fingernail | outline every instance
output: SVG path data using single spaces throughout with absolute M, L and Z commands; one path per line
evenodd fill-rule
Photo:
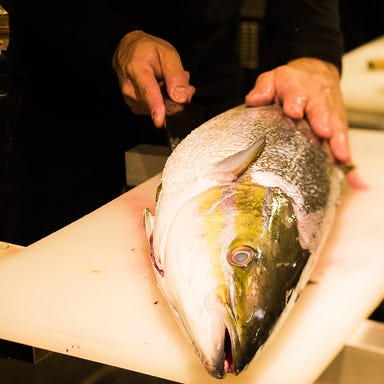
M 353 170 L 349 172 L 346 177 L 349 184 L 356 189 L 361 190 L 365 190 L 369 189 L 369 185 L 361 178 L 359 174 L 357 174 L 356 170 Z
M 184 86 L 178 86 L 174 88 L 172 92 L 172 98 L 176 101 L 181 103 L 186 102 L 187 98 L 187 94 L 186 89 Z
M 304 114 L 303 112 L 303 108 L 300 105 L 296 104 L 292 104 L 290 110 L 294 113 L 297 118 L 303 118 Z
M 151 116 L 155 126 L 159 128 L 161 127 L 160 118 L 159 116 L 155 111 Z
M 343 149 L 339 149 L 337 152 L 337 157 L 340 161 L 344 162 L 348 162 L 350 159 L 349 153 L 345 150 Z
M 246 95 L 245 100 L 246 105 L 252 106 L 256 106 L 259 105 L 260 94 L 256 91 L 251 91 Z
M 250 99 L 256 100 L 262 98 L 264 95 L 260 93 L 261 92 L 255 90 L 251 90 L 248 94 L 247 97 L 252 98 Z
M 332 136 L 332 132 L 331 128 L 327 125 L 323 124 L 318 124 L 312 123 L 311 126 L 318 136 L 324 139 L 330 139 Z M 311 124 L 311 121 L 310 122 Z
M 346 134 L 344 133 L 339 133 L 337 147 L 337 154 L 338 158 L 345 162 L 351 161 L 350 157 L 350 153 L 348 143 L 348 138 Z

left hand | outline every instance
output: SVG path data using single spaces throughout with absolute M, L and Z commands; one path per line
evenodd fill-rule
M 259 76 L 254 87 L 246 97 L 246 104 L 250 106 L 257 106 L 269 104 L 275 101 L 281 102 L 286 115 L 294 119 L 299 119 L 306 116 L 315 133 L 320 137 L 329 140 L 332 153 L 337 160 L 343 163 L 351 163 L 351 158 L 348 140 L 348 131 L 346 115 L 340 87 L 339 74 L 337 69 L 333 64 L 312 58 L 301 58 L 292 61 L 285 65 L 276 68 Z

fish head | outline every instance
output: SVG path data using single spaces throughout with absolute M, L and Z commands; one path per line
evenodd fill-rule
M 162 271 L 158 276 L 158 283 L 183 331 L 191 342 L 207 371 L 216 378 L 222 378 L 228 373 L 239 374 L 249 363 L 268 338 L 292 296 L 308 257 L 308 252 L 300 246 L 296 220 L 290 199 L 278 188 L 267 188 L 251 183 L 232 183 L 212 188 L 189 200 L 176 214 L 169 228 L 165 243 Z

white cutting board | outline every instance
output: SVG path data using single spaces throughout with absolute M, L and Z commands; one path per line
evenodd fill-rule
M 343 69 L 342 73 L 341 84 L 345 105 L 348 110 L 384 115 L 384 68 L 373 70 L 369 69 L 368 62 L 374 59 L 384 60 L 384 35 L 349 52 L 343 56 Z
M 88 359 L 185 383 L 218 383 L 207 374 L 176 326 L 168 308 L 156 287 L 149 260 L 149 252 L 142 225 L 142 211 L 144 207 L 153 208 L 156 188 L 160 177 L 155 177 L 78 221 L 15 254 L 0 256 L 0 337 L 61 353 Z M 353 130 L 351 134 L 353 152 L 361 174 L 370 186 L 368 191 L 360 192 L 347 189 L 314 277 L 317 283 L 306 286 L 287 321 L 263 352 L 240 376 L 226 376 L 224 383 L 265 384 L 312 383 L 334 358 L 356 326 L 374 309 L 384 295 L 384 251 L 383 240 L 384 218 L 384 179 L 383 175 L 384 155 L 384 132 Z

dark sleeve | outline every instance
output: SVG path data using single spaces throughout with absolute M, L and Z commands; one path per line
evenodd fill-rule
M 31 0 L 3 0 L 2 3 L 5 9 L 21 23 L 30 27 L 32 33 L 36 33 L 39 41 L 44 41 L 48 44 L 64 46 L 69 45 L 77 41 L 87 42 L 89 50 L 93 48 L 105 49 L 105 46 L 111 53 L 124 34 L 139 27 L 134 21 L 124 16 L 117 9 L 110 6 L 110 2 L 102 0 L 55 1 L 45 0 L 29 1 Z M 29 38 L 27 34 L 24 38 Z M 87 50 L 88 47 L 82 47 Z
M 114 52 L 121 38 L 127 33 L 139 27 L 134 20 L 111 5 L 112 1 L 102 0 L 53 1 L 49 0 L 2 0 L 3 7 L 9 12 L 11 25 L 11 35 L 9 51 L 22 66 L 21 70 L 26 72 L 29 79 L 40 74 L 47 78 L 50 75 L 57 76 L 67 69 L 68 73 L 74 73 L 93 81 L 106 71 L 111 70 L 111 63 Z
M 260 57 L 261 67 L 263 71 L 286 63 L 291 60 L 303 57 L 313 57 L 333 63 L 341 72 L 341 61 L 343 50 L 343 38 L 340 26 L 338 1 L 328 0 L 266 0 L 266 17 L 262 36 Z

